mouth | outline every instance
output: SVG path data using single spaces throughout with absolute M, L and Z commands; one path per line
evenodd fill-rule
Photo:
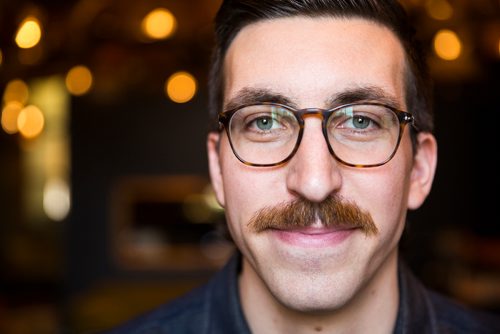
M 314 248 L 332 247 L 338 245 L 351 236 L 358 228 L 354 227 L 347 227 L 337 226 L 333 227 L 317 226 L 309 226 L 309 227 L 286 229 L 270 229 L 269 231 L 279 240 L 283 242 L 297 247 Z

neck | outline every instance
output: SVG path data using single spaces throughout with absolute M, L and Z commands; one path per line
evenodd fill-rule
M 332 310 L 317 312 L 302 312 L 287 307 L 278 301 L 269 290 L 266 285 L 253 269 L 243 256 L 243 265 L 239 283 L 239 287 L 243 311 L 253 333 L 350 333 L 388 333 L 392 332 L 396 320 L 399 301 L 399 293 L 397 273 L 397 248 L 386 259 L 377 271 L 365 283 L 355 295 L 339 308 Z

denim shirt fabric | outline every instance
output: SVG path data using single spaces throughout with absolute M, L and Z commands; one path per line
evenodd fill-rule
M 238 286 L 238 277 L 241 261 L 241 254 L 235 254 L 221 271 L 214 276 L 209 283 L 181 297 L 108 332 L 105 334 L 164 334 L 168 333 L 183 334 L 219 334 L 228 333 L 249 334 L 250 330 L 244 316 L 239 299 Z M 449 299 L 434 292 L 427 290 L 412 274 L 405 264 L 400 261 L 398 272 L 400 295 L 400 305 L 393 333 L 402 334 L 449 334 L 453 333 L 482 334 L 500 334 L 500 317 L 492 314 L 481 313 L 468 309 Z

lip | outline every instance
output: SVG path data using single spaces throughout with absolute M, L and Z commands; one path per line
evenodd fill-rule
M 270 232 L 280 240 L 288 244 L 299 247 L 310 248 L 316 248 L 333 247 L 338 245 L 351 236 L 358 228 L 341 228 L 311 227 L 297 229 L 285 230 L 274 229 Z

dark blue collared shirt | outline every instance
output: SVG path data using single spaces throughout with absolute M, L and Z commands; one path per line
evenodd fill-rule
M 241 255 L 235 254 L 223 269 L 214 276 L 209 283 L 149 313 L 143 315 L 113 330 L 106 332 L 106 334 L 191 334 L 245 334 L 251 333 L 242 310 L 238 290 L 238 276 L 241 259 Z M 470 310 L 434 292 L 425 289 L 404 264 L 400 262 L 398 270 L 400 294 L 398 314 L 393 333 L 400 334 L 446 334 L 450 333 L 485 334 L 500 334 L 500 317 Z

